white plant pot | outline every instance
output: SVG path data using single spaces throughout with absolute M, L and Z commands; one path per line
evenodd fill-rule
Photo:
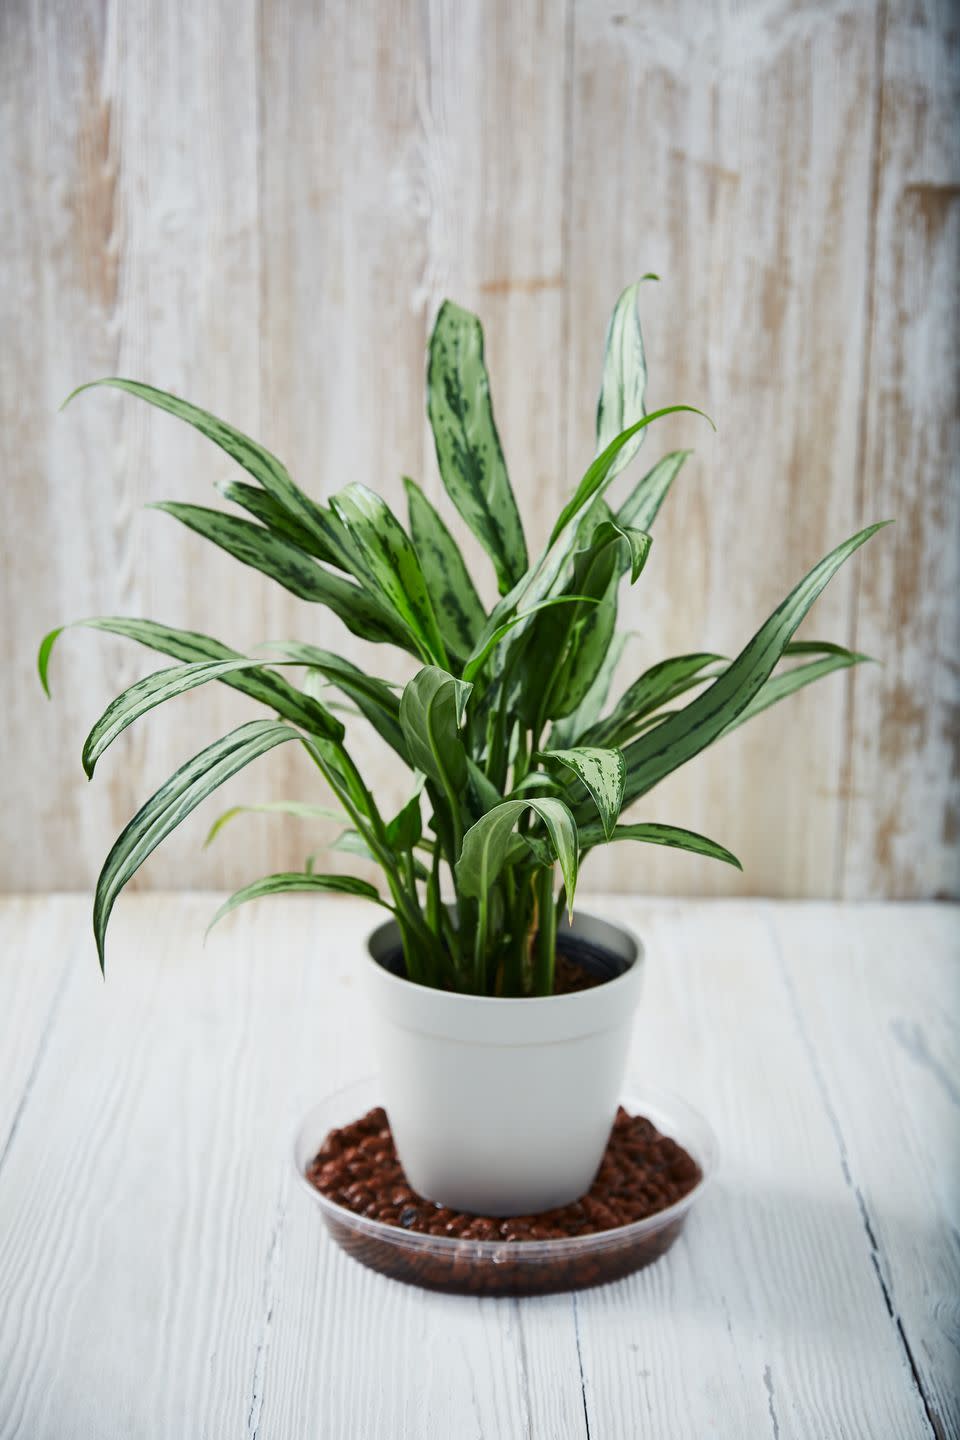
M 623 968 L 617 977 L 582 992 L 539 998 L 504 999 L 451 993 L 415 984 L 390 972 L 382 963 L 395 955 L 401 941 L 394 921 L 378 927 L 369 938 L 365 974 L 373 1013 L 384 1103 L 401 1163 L 411 1186 L 423 1196 L 457 1210 L 489 1215 L 531 1214 L 575 1201 L 589 1189 L 602 1159 L 622 1091 L 632 1027 L 642 981 L 643 951 L 639 940 L 621 927 L 577 912 L 570 933 L 612 954 Z

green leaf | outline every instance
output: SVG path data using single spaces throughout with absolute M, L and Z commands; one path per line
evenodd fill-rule
M 190 424 L 228 454 L 239 464 L 304 527 L 322 541 L 325 537 L 325 528 L 320 519 L 321 509 L 295 485 L 284 465 L 263 446 L 210 413 L 173 395 L 137 381 L 112 376 L 77 387 L 64 403 L 62 409 L 81 393 L 92 388 L 108 387 L 124 391 Z
M 565 748 L 582 739 L 599 718 L 607 699 L 614 675 L 627 643 L 627 633 L 615 631 L 595 677 L 576 709 L 567 716 L 555 722 L 550 735 L 550 748 Z
M 365 837 L 357 829 L 349 828 L 344 831 L 332 842 L 328 848 L 333 851 L 351 854 L 377 864 L 377 859 Z
M 612 312 L 607 331 L 602 379 L 596 418 L 597 452 L 602 453 L 614 438 L 645 415 L 644 400 L 647 378 L 647 371 L 640 322 L 638 301 L 640 286 L 640 282 L 625 288 Z M 611 470 L 611 478 L 620 472 L 633 458 L 645 437 L 642 431 L 617 456 Z
M 38 656 L 38 668 L 42 685 L 49 697 L 48 668 L 53 647 L 59 635 L 66 629 L 81 627 L 104 631 L 132 639 L 150 648 L 185 662 L 212 661 L 246 661 L 246 657 L 208 636 L 163 625 L 150 620 L 121 617 L 93 617 L 53 630 L 43 639 Z M 317 735 L 328 735 L 330 716 L 323 706 L 269 669 L 261 668 L 227 671 L 217 677 L 225 684 L 268 706 L 288 720 Z
M 658 823 L 639 823 L 616 826 L 611 835 L 605 835 L 601 827 L 581 827 L 581 839 L 585 850 L 590 846 L 610 842 L 630 840 L 677 848 L 722 861 L 742 870 L 742 866 L 737 857 L 724 847 L 704 836 L 685 829 Z
M 461 657 L 471 652 L 485 622 L 485 612 L 458 546 L 443 520 L 414 481 L 403 477 L 407 495 L 410 530 L 423 569 L 433 608 L 445 645 L 450 653 Z
M 463 666 L 463 680 L 469 683 L 475 680 L 492 652 L 507 634 L 537 612 L 557 606 L 581 602 L 588 606 L 599 603 L 590 596 L 577 594 L 554 596 L 541 601 L 519 614 L 514 615 L 490 631 L 482 634 L 475 649 Z
M 500 804 L 504 797 L 479 765 L 468 755 L 467 761 L 469 789 L 472 801 L 471 810 L 477 817 Z
M 626 748 L 627 776 L 625 803 L 630 803 L 651 789 L 656 783 L 709 745 L 723 733 L 757 696 L 807 612 L 844 561 L 888 522 L 881 522 L 862 529 L 823 558 L 781 603 L 732 664 L 700 696 Z
M 420 842 L 422 835 L 422 819 L 420 799 L 422 784 L 391 821 L 387 823 L 385 832 L 388 844 L 395 850 L 411 850 Z
M 510 850 L 513 829 L 525 810 L 533 810 L 543 822 L 560 865 L 566 891 L 567 906 L 572 910 L 578 869 L 578 843 L 577 826 L 567 805 L 557 798 L 528 798 L 505 801 L 482 816 L 465 834 L 460 858 L 455 867 L 458 889 L 467 897 L 486 898 L 502 869 Z
M 121 833 L 108 855 L 98 879 L 94 901 L 93 926 L 102 970 L 105 963 L 105 934 L 116 897 L 156 847 L 215 789 L 258 757 L 281 743 L 302 738 L 298 731 L 280 722 L 261 720 L 244 724 L 213 743 L 183 765 L 141 808 Z
M 460 732 L 464 704 L 471 688 L 442 669 L 430 666 L 424 668 L 405 686 L 400 702 L 400 722 L 413 765 L 444 790 L 453 803 L 467 784 L 467 755 Z
M 612 472 L 618 456 L 640 431 L 658 419 L 672 413 L 687 412 L 700 415 L 715 429 L 713 422 L 705 412 L 688 405 L 681 404 L 663 408 L 645 416 L 630 426 L 609 443 L 605 449 L 592 463 L 585 473 L 571 499 L 564 507 L 551 533 L 549 544 L 551 548 L 568 524 L 576 517 L 588 502 L 605 489 L 613 477 Z
M 134 683 L 113 700 L 90 731 L 83 746 L 82 763 L 88 778 L 92 778 L 97 761 L 118 736 L 132 723 L 153 708 L 172 698 L 231 672 L 256 667 L 257 661 L 241 660 L 193 662 L 164 669 Z M 339 741 L 344 735 L 344 726 L 315 701 L 317 711 L 326 716 L 326 737 Z
M 310 555 L 327 563 L 343 568 L 342 557 L 320 533 L 310 530 L 288 512 L 282 504 L 261 488 L 243 482 L 219 481 L 215 487 L 224 498 L 246 510 L 270 531 L 291 542 Z
M 570 770 L 584 785 L 596 804 L 606 838 L 610 840 L 622 807 L 626 774 L 624 757 L 621 750 L 585 747 L 566 749 L 540 751 L 540 759 L 553 761 Z
M 522 525 L 509 479 L 494 419 L 487 372 L 484 363 L 483 332 L 478 318 L 446 300 L 439 311 L 430 342 L 428 372 L 428 409 L 442 480 L 452 501 L 493 562 L 501 595 L 510 589 L 526 571 L 528 560 Z
M 416 550 L 390 509 L 379 496 L 362 484 L 352 483 L 332 497 L 331 504 L 354 544 L 363 578 L 400 621 L 413 640 L 422 661 L 447 666 L 446 653 Z
M 315 874 L 311 873 L 283 872 L 264 877 L 238 890 L 219 908 L 207 928 L 206 935 L 225 916 L 242 904 L 270 895 L 300 892 L 344 894 L 368 899 L 390 910 L 392 906 L 387 904 L 373 885 L 360 879 L 348 876 Z
M 620 745 L 634 732 L 638 721 L 693 687 L 716 678 L 716 670 L 705 673 L 709 667 L 725 663 L 724 658 L 706 651 L 670 658 L 651 667 L 629 686 L 606 718 L 594 724 L 587 733 L 590 742 L 602 745 Z
M 243 563 L 262 572 L 302 599 L 325 605 L 334 612 L 354 634 L 371 641 L 395 644 L 416 652 L 406 630 L 380 602 L 351 581 L 328 572 L 295 545 L 257 524 L 210 508 L 170 502 L 160 502 L 149 507 L 169 514 Z
M 590 539 L 575 552 L 570 589 L 595 601 L 590 610 L 580 605 L 570 610 L 541 617 L 528 629 L 523 657 L 521 713 L 537 734 L 547 720 L 560 718 L 576 709 L 593 683 L 606 658 L 615 631 L 617 611 L 617 593 L 623 568 L 631 562 L 625 553 L 627 549 L 641 567 L 650 547 L 650 537 L 633 531 L 636 546 L 625 546 L 626 533 L 606 518 L 594 526 Z
M 680 469 L 692 451 L 684 450 L 670 453 L 658 462 L 638 483 L 617 512 L 616 519 L 620 525 L 637 527 L 645 531 L 650 529 L 669 490 Z
M 271 813 L 286 814 L 302 819 L 325 819 L 342 822 L 347 819 L 343 812 L 334 808 L 291 801 L 278 801 L 265 803 L 236 805 L 227 809 L 214 822 L 204 841 L 204 848 L 208 847 L 227 824 L 232 820 L 242 814 L 261 813 Z
M 724 734 L 729 732 L 782 699 L 815 681 L 839 670 L 870 661 L 871 657 L 846 650 L 838 645 L 822 659 L 804 664 L 775 675 L 768 679 L 754 698 L 725 729 Z
M 408 751 L 399 720 L 399 698 L 388 683 L 363 671 L 352 663 L 333 653 L 311 645 L 294 642 L 280 642 L 269 647 L 292 660 L 309 665 L 327 680 L 353 699 L 360 711 L 388 744 L 409 764 Z

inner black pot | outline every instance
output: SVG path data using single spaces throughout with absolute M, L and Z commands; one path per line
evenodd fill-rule
M 558 955 L 579 966 L 602 983 L 617 978 L 627 970 L 631 961 L 594 941 L 589 940 L 575 933 L 561 930 L 557 933 L 556 950 Z M 379 962 L 384 969 L 399 978 L 408 979 L 402 945 L 397 945 L 380 957 Z

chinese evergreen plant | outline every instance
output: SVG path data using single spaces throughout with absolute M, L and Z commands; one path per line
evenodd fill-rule
M 791 641 L 798 625 L 840 565 L 880 527 L 869 526 L 833 550 L 795 587 L 732 662 L 706 652 L 666 658 L 639 676 L 611 706 L 606 702 L 625 639 L 616 629 L 619 586 L 636 583 L 650 554 L 652 522 L 689 451 L 669 454 L 644 475 L 616 508 L 607 500 L 610 483 L 634 459 L 649 423 L 686 405 L 645 413 L 646 367 L 634 285 L 622 294 L 609 324 L 598 408 L 596 456 L 558 516 L 542 553 L 531 563 L 494 419 L 480 321 L 448 301 L 440 309 L 428 351 L 428 409 L 442 481 L 449 497 L 494 564 L 501 599 L 486 612 L 454 538 L 417 483 L 407 478 L 408 528 L 370 488 L 353 482 L 320 505 L 296 486 L 283 464 L 259 444 L 203 410 L 147 385 L 119 378 L 92 382 L 126 391 L 188 422 L 234 458 L 251 479 L 220 485 L 224 498 L 254 518 L 172 501 L 157 507 L 307 601 L 328 606 L 356 636 L 408 651 L 420 667 L 402 689 L 309 642 L 283 643 L 269 663 L 243 656 L 215 639 L 143 619 L 95 618 L 76 623 L 127 636 L 180 662 L 134 684 L 113 701 L 86 738 L 82 762 L 89 778 L 101 754 L 130 723 L 162 702 L 215 678 L 264 704 L 273 716 L 244 723 L 188 760 L 140 809 L 113 845 L 97 882 L 93 919 L 101 967 L 108 919 L 119 892 L 157 845 L 211 792 L 259 756 L 288 740 L 298 742 L 342 807 L 333 811 L 298 801 L 229 810 L 211 831 L 245 808 L 340 816 L 347 826 L 336 845 L 374 859 L 383 873 L 384 893 L 362 879 L 304 871 L 259 878 L 230 897 L 215 919 L 248 900 L 287 891 L 342 892 L 377 900 L 397 917 L 409 978 L 430 985 L 504 996 L 552 993 L 558 918 L 573 905 L 579 866 L 591 849 L 620 840 L 671 846 L 739 865 L 728 849 L 686 829 L 619 818 L 659 781 L 742 722 L 814 680 L 866 658 L 833 644 Z M 410 771 L 410 797 L 397 814 L 385 817 L 350 754 L 343 725 L 325 699 L 330 686 L 344 693 Z M 38 664 L 44 688 L 57 629 L 44 638 Z M 286 676 L 306 672 L 301 688 Z M 797 663 L 777 672 L 785 655 Z

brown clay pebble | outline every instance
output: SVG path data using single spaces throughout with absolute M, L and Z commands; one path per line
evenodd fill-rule
M 397 1228 L 456 1242 L 420 1252 L 404 1245 L 361 1233 L 328 1215 L 327 1222 L 340 1244 L 359 1260 L 399 1279 L 433 1288 L 470 1293 L 528 1294 L 583 1287 L 618 1278 L 657 1258 L 672 1242 L 684 1221 L 681 1215 L 655 1234 L 638 1238 L 625 1234 L 622 1246 L 611 1244 L 601 1255 L 563 1255 L 534 1267 L 527 1258 L 510 1261 L 509 1251 L 519 1242 L 570 1239 L 620 1230 L 675 1204 L 698 1184 L 702 1174 L 694 1158 L 642 1116 L 631 1116 L 620 1107 L 597 1177 L 587 1196 L 543 1214 L 496 1218 L 456 1212 L 423 1199 L 412 1190 L 398 1160 L 384 1110 L 378 1107 L 356 1121 L 330 1133 L 306 1170 L 307 1178 L 320 1193 L 343 1209 Z M 501 1248 L 495 1265 L 475 1254 L 477 1241 L 496 1243 Z

